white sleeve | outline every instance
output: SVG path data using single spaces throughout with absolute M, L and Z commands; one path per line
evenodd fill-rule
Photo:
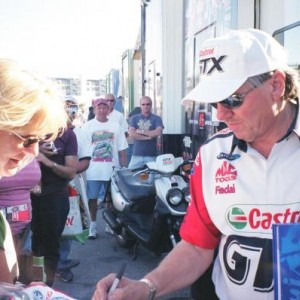
M 92 154 L 92 147 L 91 147 L 89 139 L 85 131 L 84 131 L 80 128 L 75 128 L 74 131 L 76 135 L 78 144 L 78 158 L 79 160 L 83 158 L 90 158 Z
M 122 129 L 123 127 L 123 131 L 124 133 L 128 132 L 129 128 L 129 126 L 124 116 L 122 116 L 121 121 L 122 124 L 121 125 Z

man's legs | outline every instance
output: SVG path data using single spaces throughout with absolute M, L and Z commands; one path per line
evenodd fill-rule
M 106 189 L 108 182 L 106 181 L 97 181 L 87 180 L 87 196 L 89 200 L 89 207 L 91 219 L 91 222 L 89 232 L 89 239 L 95 239 L 97 236 L 97 213 L 98 209 L 97 200 L 102 187 L 103 185 L 106 191 Z

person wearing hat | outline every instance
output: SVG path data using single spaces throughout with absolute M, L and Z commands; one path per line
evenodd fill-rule
M 89 200 L 89 205 L 91 220 L 89 231 L 89 239 L 95 239 L 97 236 L 97 222 L 96 222 L 98 206 L 97 205 L 97 199 L 103 186 L 106 191 L 112 172 L 114 166 L 126 166 L 126 149 L 128 146 L 123 130 L 121 130 L 119 123 L 108 118 L 109 110 L 109 106 L 106 99 L 100 98 L 93 101 L 95 113 L 95 118 L 85 123 L 81 128 L 83 134 L 87 137 L 88 141 L 85 146 L 89 148 L 91 153 L 91 159 L 89 167 L 86 171 L 87 187 L 87 196 Z
M 83 172 L 88 168 L 89 164 L 91 158 L 89 149 L 86 149 L 84 146 L 87 141 L 81 133 L 81 127 L 75 127 L 73 122 L 78 116 L 78 103 L 76 98 L 70 95 L 66 95 L 64 99 L 65 107 L 68 117 L 68 127 L 72 129 L 76 136 L 77 140 L 78 152 L 77 151 L 78 161 L 77 166 L 76 173 L 79 174 Z M 69 258 L 73 240 L 64 238 L 60 240 L 59 252 L 60 256 L 55 274 L 60 280 L 64 282 L 68 282 L 72 281 L 74 276 L 71 269 L 79 265 L 80 261 L 76 259 Z M 76 183 L 71 182 L 72 186 Z
M 153 299 L 190 285 L 204 273 L 212 263 L 214 264 L 212 277 L 218 298 L 222 300 L 250 299 L 263 300 L 274 300 L 273 262 L 272 257 L 272 223 L 299 222 L 300 202 L 300 186 L 296 181 L 300 167 L 300 149 L 298 109 L 299 105 L 298 97 L 299 90 L 297 73 L 287 65 L 287 58 L 284 48 L 268 34 L 262 31 L 253 29 L 231 31 L 223 36 L 204 41 L 200 52 L 199 60 L 201 72 L 199 84 L 183 100 L 183 104 L 190 100 L 212 104 L 217 110 L 217 117 L 226 123 L 227 127 L 214 135 L 199 149 L 190 181 L 191 193 L 191 202 L 180 230 L 182 239 L 160 264 L 157 268 L 147 274 L 139 281 L 122 277 L 118 288 L 107 297 L 107 292 L 115 276 L 112 273 L 98 282 L 93 300 L 106 299 Z
M 115 104 L 116 100 L 114 95 L 111 93 L 109 93 L 105 95 L 104 99 L 106 100 L 109 107 L 109 113 L 107 117 L 110 120 L 114 121 L 118 123 L 120 127 L 120 130 L 124 132 L 126 139 L 128 136 L 128 124 L 123 114 L 115 109 Z M 102 189 L 99 196 L 99 201 L 103 203 L 105 195 L 105 192 L 103 188 Z M 109 227 L 106 227 L 106 231 L 110 233 L 111 233 Z
M 69 121 L 72 123 L 76 118 L 78 115 L 78 110 L 79 110 L 76 98 L 72 97 L 74 96 L 65 96 L 64 101 L 65 105 L 65 109 L 69 117 Z

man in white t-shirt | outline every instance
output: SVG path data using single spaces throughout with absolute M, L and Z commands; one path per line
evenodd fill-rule
M 115 109 L 116 100 L 114 95 L 111 93 L 107 93 L 104 98 L 107 102 L 109 107 L 109 112 L 108 116 L 107 116 L 109 120 L 112 120 L 118 123 L 120 127 L 120 130 L 124 132 L 128 144 L 128 135 L 129 137 L 128 130 L 129 126 L 123 114 L 119 111 Z M 102 189 L 100 192 L 99 198 L 102 202 L 105 201 L 105 191 L 102 187 Z M 128 148 L 126 151 L 127 159 L 128 163 L 129 162 L 128 155 Z M 109 233 L 109 229 L 107 229 L 108 231 Z
M 86 170 L 87 188 L 87 194 L 89 201 L 89 206 L 91 218 L 91 222 L 89 232 L 89 238 L 94 240 L 97 236 L 97 225 L 96 221 L 97 213 L 97 200 L 102 187 L 107 189 L 111 174 L 114 166 L 126 166 L 126 152 L 125 150 L 128 146 L 124 133 L 120 128 L 119 123 L 112 119 L 108 119 L 109 109 L 108 103 L 105 99 L 99 98 L 93 102 L 95 109 L 95 118 L 85 123 L 82 127 L 82 133 L 86 135 L 89 141 L 86 146 L 87 147 L 91 148 L 91 159 L 89 168 Z

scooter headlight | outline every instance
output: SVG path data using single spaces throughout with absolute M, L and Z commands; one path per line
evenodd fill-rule
M 189 203 L 191 199 L 190 188 L 188 187 L 186 187 L 182 190 L 185 201 Z
M 181 202 L 183 198 L 183 194 L 181 190 L 177 188 L 173 188 L 169 190 L 167 194 L 167 201 L 172 205 L 177 205 Z

